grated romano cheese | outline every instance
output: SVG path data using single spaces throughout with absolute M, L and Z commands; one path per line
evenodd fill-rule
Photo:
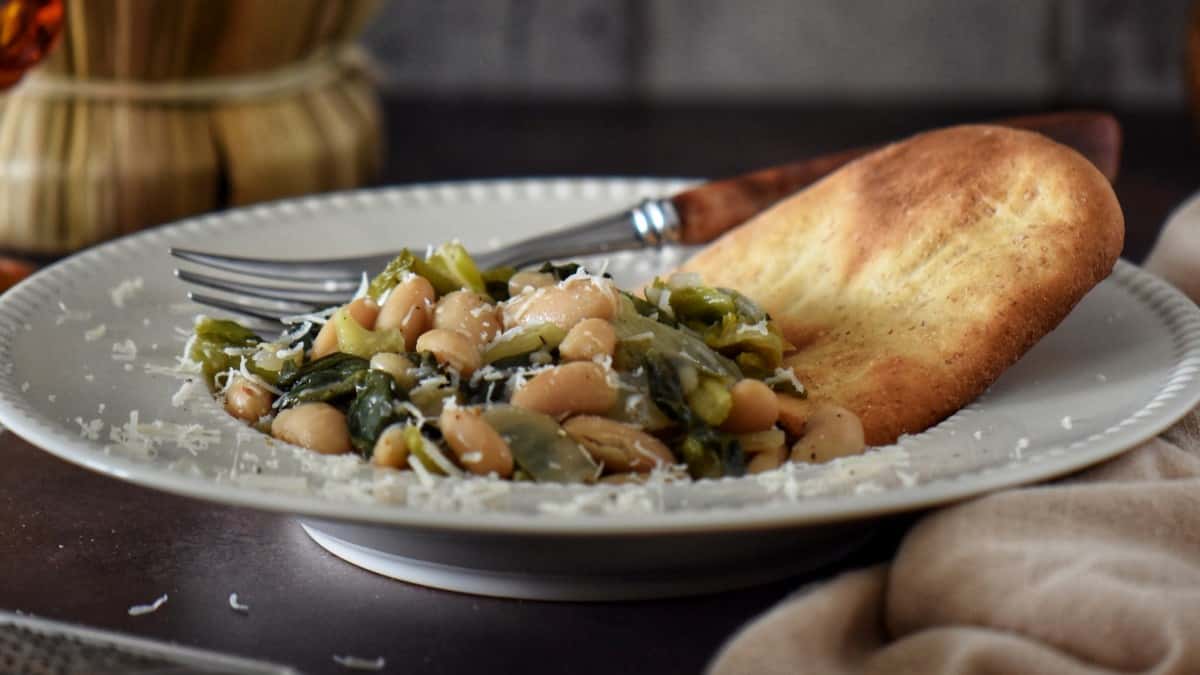
M 138 350 L 135 342 L 128 338 L 123 341 L 112 345 L 112 352 L 111 356 L 113 360 L 120 361 L 132 361 L 136 359 Z
M 229 596 L 228 601 L 230 608 L 237 612 L 246 613 L 250 610 L 248 605 L 240 603 L 238 597 L 238 593 L 231 593 Z
M 87 321 L 93 316 L 91 312 L 69 309 L 61 300 L 57 303 L 61 313 L 56 317 L 55 324 L 60 325 L 68 321 Z
M 138 616 L 155 612 L 163 606 L 168 601 L 168 594 L 163 594 L 151 603 L 144 605 L 133 605 L 128 608 L 128 614 L 131 616 Z
M 126 303 L 142 290 L 144 286 L 144 280 L 141 276 L 124 280 L 119 283 L 110 290 L 110 295 L 113 305 L 118 308 L 124 308 Z

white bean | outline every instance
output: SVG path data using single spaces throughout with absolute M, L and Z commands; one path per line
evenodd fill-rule
M 311 402 L 301 404 L 283 411 L 276 416 L 271 426 L 271 435 L 281 440 L 304 447 L 322 454 L 341 454 L 351 451 L 351 442 L 346 419 L 340 410 L 329 404 L 321 402 Z

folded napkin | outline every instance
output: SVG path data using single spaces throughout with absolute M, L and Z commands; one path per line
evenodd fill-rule
M 741 630 L 719 652 L 710 666 L 711 675 L 831 674 L 996 674 L 1063 675 L 1111 673 L 1200 674 L 1200 412 L 1198 408 L 1162 435 L 1106 463 L 1055 483 L 1005 491 L 927 515 L 905 536 L 892 563 L 846 573 L 829 582 L 802 590 Z M 1176 221 L 1164 231 L 1146 265 L 1200 301 L 1200 226 Z

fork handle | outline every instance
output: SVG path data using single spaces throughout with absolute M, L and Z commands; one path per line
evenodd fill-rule
M 689 244 L 706 243 L 744 222 L 783 198 L 813 183 L 851 161 L 881 146 L 858 148 L 760 170 L 732 178 L 710 182 L 672 196 L 670 200 L 679 219 L 678 241 Z M 1011 118 L 994 122 L 1000 125 L 1038 132 L 1083 154 L 1111 181 L 1115 180 L 1120 160 L 1121 133 L 1118 121 L 1110 114 L 1093 112 L 1064 112 Z

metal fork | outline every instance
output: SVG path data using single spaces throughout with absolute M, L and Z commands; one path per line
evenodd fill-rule
M 792 193 L 812 183 L 873 149 L 862 147 L 772 167 L 696 186 L 667 198 L 646 200 L 631 209 L 517 243 L 498 250 L 473 256 L 482 268 L 513 265 L 675 243 L 699 244 L 708 242 Z M 245 276 L 240 280 L 177 269 L 176 276 L 186 282 L 238 296 L 233 300 L 192 292 L 187 296 L 195 302 L 237 313 L 278 329 L 280 318 L 343 303 L 359 285 L 362 273 L 378 273 L 395 254 L 391 253 L 335 260 L 278 260 L 243 258 L 172 248 L 171 254 L 183 260 Z M 1065 112 L 998 120 L 997 124 L 1038 132 L 1081 152 L 1112 181 L 1119 165 L 1121 142 L 1120 126 L 1110 114 L 1089 112 Z
M 348 301 L 360 284 L 363 273 L 375 275 L 400 252 L 392 252 L 347 258 L 316 260 L 285 260 L 228 256 L 172 247 L 169 254 L 184 261 L 240 275 L 242 279 L 206 274 L 181 268 L 174 269 L 175 276 L 184 282 L 234 295 L 233 299 L 189 291 L 188 298 L 197 303 L 242 315 L 261 325 L 277 326 L 284 317 L 308 313 Z M 678 242 L 680 238 L 680 219 L 670 199 L 648 199 L 629 209 L 547 234 L 519 241 L 494 251 L 471 254 L 481 269 L 507 265 L 518 267 L 538 262 L 625 250 L 634 250 Z

